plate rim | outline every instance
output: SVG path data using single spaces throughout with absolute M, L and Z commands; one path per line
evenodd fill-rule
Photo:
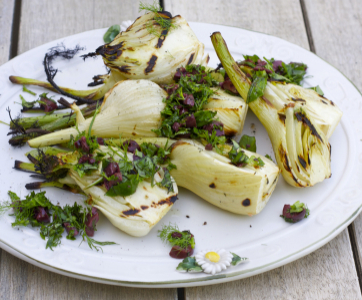
M 227 273 L 223 273 L 211 276 L 199 278 L 197 277 L 181 280 L 144 282 L 116 280 L 76 273 L 52 266 L 32 258 L 21 251 L 16 249 L 8 244 L 0 238 L 0 247 L 19 258 L 40 268 L 63 275 L 79 279 L 107 284 L 133 287 L 156 288 L 190 287 L 208 285 L 238 280 L 266 272 L 294 261 L 307 255 L 323 246 L 334 238 L 346 228 L 349 224 L 353 222 L 358 215 L 362 210 L 362 204 L 360 204 L 357 209 L 342 222 L 341 222 L 326 235 L 310 244 L 284 257 L 255 268 Z M 200 22 L 188 22 L 189 24 L 218 26 L 222 29 L 232 28 L 244 30 L 248 32 L 256 33 L 272 37 L 297 47 L 312 54 L 329 65 L 338 72 L 346 79 L 350 82 L 357 92 L 362 96 L 361 92 L 351 80 L 346 75 L 333 65 L 313 52 L 298 45 L 277 36 L 261 32 L 240 27 Z M 102 30 L 106 30 L 108 28 L 100 28 L 86 31 L 54 40 L 31 49 L 17 56 L 0 66 L 3 67 L 19 59 L 29 51 L 48 46 L 55 43 L 59 43 L 68 38 L 74 38 L 82 35 L 86 33 Z

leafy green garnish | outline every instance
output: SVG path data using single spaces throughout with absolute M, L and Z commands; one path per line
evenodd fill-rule
M 140 181 L 138 176 L 134 175 L 128 175 L 127 177 L 123 175 L 122 181 L 116 185 L 112 186 L 106 193 L 105 195 L 108 196 L 128 196 L 133 194 L 136 192 L 138 185 Z
M 113 26 L 109 27 L 105 34 L 104 33 L 103 39 L 105 43 L 109 43 L 113 41 L 115 37 L 119 34 L 121 29 L 120 27 L 121 26 L 117 24 L 115 25 L 111 25 Z
M 206 125 L 208 125 L 215 121 L 216 112 L 203 109 L 208 100 L 215 92 L 210 87 L 218 86 L 218 82 L 214 80 L 211 73 L 206 72 L 205 66 L 195 65 L 189 65 L 183 70 L 188 74 L 184 75 L 180 70 L 181 75 L 176 85 L 169 85 L 164 88 L 174 90 L 164 101 L 166 105 L 165 109 L 161 112 L 162 122 L 160 128 L 153 130 L 158 136 L 162 136 L 170 138 L 176 138 L 185 135 L 189 135 L 193 139 L 203 139 L 214 147 L 219 144 L 222 145 L 226 142 L 225 136 L 217 136 L 216 130 L 222 130 L 222 127 L 218 128 L 214 127 L 211 133 L 203 128 Z M 196 127 L 190 128 L 186 126 L 187 118 L 194 117 L 196 122 Z M 192 95 L 194 101 L 194 105 L 188 105 L 184 104 L 185 95 Z M 179 130 L 173 130 L 173 124 L 179 124 Z
M 168 32 L 172 29 L 177 28 L 175 27 L 177 26 L 172 23 L 172 18 L 166 18 L 160 15 L 161 14 L 163 10 L 157 1 L 153 1 L 155 2 L 152 4 L 147 4 L 140 2 L 139 7 L 139 11 L 145 11 L 146 13 L 151 12 L 155 14 L 155 16 L 153 20 L 149 20 L 146 26 L 149 33 L 154 35 L 158 37 L 165 35 L 164 31 Z M 155 26 L 160 26 L 160 30 Z
M 168 225 L 164 225 L 161 230 L 157 231 L 159 232 L 158 236 L 160 237 L 163 242 L 168 242 L 173 246 L 178 246 L 182 249 L 188 248 L 189 244 L 194 250 L 195 245 L 195 241 L 193 236 L 192 235 L 189 231 L 183 231 L 181 232 L 176 224 L 174 225 L 170 224 Z M 182 236 L 180 237 L 173 237 L 172 235 L 173 233 L 177 233 L 178 234 Z
M 290 207 L 290 211 L 288 212 L 293 213 L 299 213 L 303 211 L 304 209 L 306 210 L 306 214 L 304 218 L 306 218 L 308 217 L 310 212 L 306 205 L 305 204 L 300 202 L 301 201 L 297 201 L 292 205 Z
M 30 109 L 34 107 L 34 106 L 37 102 L 38 101 L 27 102 L 22 95 L 19 95 L 19 96 L 21 100 L 21 105 L 25 108 L 26 108 Z
M 265 164 L 261 158 L 260 157 L 256 157 L 253 155 L 249 158 L 245 153 L 240 146 L 236 141 L 232 140 L 233 146 L 232 148 L 228 153 L 229 158 L 233 164 L 239 167 L 243 167 L 247 165 L 248 164 L 257 168 L 264 166 Z
M 180 272 L 187 272 L 194 273 L 198 273 L 203 271 L 200 265 L 197 264 L 195 257 L 187 257 L 177 266 L 176 270 Z
M 53 205 L 45 196 L 45 192 L 36 193 L 34 192 L 26 196 L 26 200 L 22 200 L 14 193 L 10 191 L 8 193 L 12 202 L 0 205 L 0 212 L 3 212 L 8 209 L 12 208 L 14 212 L 11 216 L 15 216 L 15 220 L 12 224 L 13 227 L 18 226 L 26 226 L 30 225 L 34 227 L 40 227 L 40 236 L 45 240 L 47 240 L 46 247 L 52 250 L 61 243 L 64 230 L 63 223 L 68 223 L 70 227 L 75 228 L 82 237 L 83 240 L 87 240 L 89 247 L 98 251 L 100 248 L 95 245 L 113 245 L 113 242 L 98 242 L 86 235 L 85 224 L 87 214 L 91 213 L 91 207 L 82 207 L 76 203 L 72 206 L 67 205 L 63 207 Z M 36 211 L 39 207 L 45 208 L 49 217 L 53 219 L 49 223 L 39 222 L 36 218 Z M 75 241 L 74 230 L 71 230 L 67 235 L 67 239 Z
M 34 92 L 30 90 L 24 85 L 23 86 L 23 92 L 26 92 L 34 96 L 38 95 Z
M 81 178 L 90 171 L 93 170 L 97 170 L 98 168 L 97 164 L 92 164 L 94 165 L 87 163 L 83 163 L 85 164 L 78 164 L 73 167 L 74 170 L 77 171 L 78 174 Z
M 251 85 L 250 89 L 249 89 L 246 102 L 248 103 L 252 102 L 256 100 L 260 97 L 263 96 L 264 92 L 267 82 L 267 77 L 265 71 L 261 71 L 263 72 L 256 72 Z
M 243 135 L 240 140 L 239 143 L 240 147 L 247 150 L 252 152 L 256 152 L 256 140 L 254 136 Z
M 324 94 L 324 93 L 320 87 L 319 86 L 318 84 L 317 86 L 308 88 L 312 90 L 313 90 L 319 94 L 321 96 L 325 95 Z

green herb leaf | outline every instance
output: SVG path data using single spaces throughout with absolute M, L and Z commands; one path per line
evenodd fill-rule
M 113 41 L 118 34 L 119 34 L 121 29 L 120 26 L 121 25 L 115 24 L 117 25 L 112 25 L 106 32 L 103 37 L 103 39 L 105 43 L 109 43 Z
M 244 149 L 248 150 L 252 152 L 256 152 L 256 140 L 254 136 L 243 135 L 240 140 L 239 143 L 240 147 Z
M 312 90 L 313 90 L 319 94 L 321 96 L 325 95 L 324 94 L 324 93 L 320 87 L 319 86 L 318 84 L 317 86 L 308 88 Z
M 301 201 L 297 201 L 292 205 L 291 205 L 290 209 L 290 213 L 298 213 L 303 211 L 303 209 L 307 209 L 307 208 L 305 204 L 300 202 Z
M 34 107 L 34 106 L 37 102 L 38 101 L 28 102 L 26 101 L 22 95 L 19 95 L 20 98 L 22 102 L 21 105 L 25 108 L 30 109 Z
M 113 197 L 114 196 L 128 196 L 134 194 L 137 189 L 139 182 L 138 176 L 134 175 L 128 175 L 128 177 L 124 176 L 122 182 L 116 185 L 111 187 L 106 193 L 107 194 L 104 195 Z
M 272 157 L 270 155 L 266 154 L 265 157 L 272 161 L 273 161 Z
M 23 92 L 26 92 L 34 96 L 38 95 L 37 94 L 28 89 L 24 84 L 23 86 Z
M 163 225 L 162 229 L 157 232 L 159 232 L 158 236 L 160 237 L 163 242 L 168 242 L 173 246 L 178 246 L 183 249 L 187 248 L 190 245 L 194 250 L 195 245 L 195 241 L 190 232 L 188 231 L 180 231 L 177 225 L 172 225 L 171 223 L 168 225 Z M 181 234 L 181 237 L 172 237 L 172 233 L 176 233 Z
M 98 165 L 96 164 L 92 165 L 88 163 L 83 163 L 85 164 L 78 164 L 73 167 L 74 170 L 77 171 L 78 174 L 81 178 L 86 174 L 93 170 L 97 170 L 98 169 Z
M 253 80 L 247 96 L 247 101 L 245 102 L 249 103 L 252 102 L 256 100 L 260 97 L 263 96 L 264 92 L 267 82 L 267 77 L 265 76 L 259 76 L 257 75 Z M 266 72 L 264 71 L 263 71 L 264 73 Z
M 187 272 L 194 273 L 198 273 L 203 271 L 200 265 L 197 264 L 195 257 L 187 257 L 177 266 L 176 270 L 180 272 Z

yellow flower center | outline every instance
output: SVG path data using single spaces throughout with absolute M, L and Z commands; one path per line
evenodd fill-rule
M 219 262 L 220 258 L 219 254 L 215 252 L 209 252 L 205 254 L 205 258 L 209 259 L 210 261 L 215 263 Z

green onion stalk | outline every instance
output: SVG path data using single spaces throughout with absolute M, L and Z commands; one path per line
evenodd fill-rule
M 226 72 L 237 90 L 243 99 L 247 100 L 254 97 L 253 101 L 249 101 L 248 105 L 261 122 L 266 129 L 270 138 L 278 165 L 286 182 L 295 187 L 309 187 L 330 177 L 331 175 L 330 158 L 330 145 L 325 133 L 321 128 L 315 118 L 316 112 L 313 114 L 305 103 L 311 102 L 310 98 L 304 97 L 303 101 L 294 101 L 284 96 L 276 90 L 269 89 L 265 81 L 262 86 L 256 81 L 251 82 L 247 76 L 242 72 L 240 68 L 231 55 L 224 40 L 219 32 L 216 32 L 211 35 L 211 39 L 216 52 Z M 318 111 L 318 115 L 322 115 L 326 113 L 322 109 Z M 259 92 L 265 88 L 264 94 Z

